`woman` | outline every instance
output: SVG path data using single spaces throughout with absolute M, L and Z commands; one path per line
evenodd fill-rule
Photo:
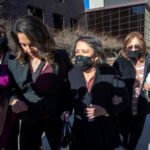
M 18 139 L 19 127 L 19 123 L 17 119 L 16 121 L 16 117 L 14 113 L 13 114 L 10 107 L 8 107 L 8 102 L 9 98 L 8 95 L 10 95 L 10 90 L 9 90 L 11 85 L 10 82 L 10 76 L 7 65 L 8 56 L 8 52 L 9 50 L 7 45 L 8 43 L 6 35 L 6 30 L 4 26 L 2 25 L 0 25 L 0 92 L 0 112 L 1 110 L 0 117 L 0 149 L 4 148 L 4 150 L 17 150 L 18 148 Z
M 143 129 L 146 116 L 147 102 L 145 96 L 144 97 L 143 84 L 144 82 L 147 74 L 147 70 L 150 65 L 150 55 L 146 52 L 146 47 L 143 36 L 139 33 L 137 32 L 133 32 L 129 34 L 128 34 L 125 39 L 123 44 L 123 48 L 120 54 L 120 55 L 114 63 L 114 65 L 113 65 L 118 71 L 124 80 L 128 89 L 130 101 L 130 107 L 120 115 L 120 125 L 121 133 L 123 136 L 123 146 L 129 150 L 135 150 L 136 146 L 141 135 Z
M 61 123 L 60 115 L 64 108 L 66 98 L 65 96 L 67 91 L 65 88 L 65 80 L 67 73 L 69 65 L 68 57 L 65 51 L 61 50 L 54 50 L 55 45 L 53 39 L 48 30 L 41 20 L 35 17 L 31 16 L 25 16 L 17 20 L 13 26 L 10 33 L 13 45 L 12 49 L 16 53 L 10 53 L 8 61 L 8 66 L 16 84 L 17 84 L 12 96 L 10 102 L 13 112 L 19 114 L 22 120 L 21 124 L 20 135 L 20 150 L 38 150 L 41 144 L 41 137 L 43 132 L 45 131 L 45 133 L 52 150 L 57 150 L 60 141 L 61 131 L 62 121 Z
M 105 56 L 100 42 L 97 38 L 87 35 L 83 35 L 78 38 L 75 44 L 74 53 L 75 51 L 75 66 L 70 70 L 68 74 L 68 78 L 71 90 L 72 102 L 74 110 L 75 116 L 73 127 L 73 150 L 113 150 L 114 148 L 115 124 L 116 126 L 115 119 L 116 115 L 126 107 L 127 103 L 127 93 L 123 82 L 115 72 L 113 68 L 105 64 Z M 115 94 L 122 98 L 122 102 L 112 104 L 112 98 Z

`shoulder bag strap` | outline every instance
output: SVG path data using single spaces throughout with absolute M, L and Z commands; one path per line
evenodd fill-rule
M 33 72 L 32 78 L 34 82 L 41 71 L 45 64 L 45 60 L 44 60 L 42 61 L 41 61 L 38 67 L 34 73 Z

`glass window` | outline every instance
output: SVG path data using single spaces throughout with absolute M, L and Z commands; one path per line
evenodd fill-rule
M 78 27 L 78 20 L 71 18 L 71 28 L 77 29 Z
M 36 16 L 42 19 L 43 21 L 43 10 L 39 8 L 36 8 L 32 6 L 29 6 L 27 7 L 28 15 L 35 16 Z
M 141 33 L 144 33 L 145 15 L 145 5 L 140 5 L 136 6 L 132 6 L 119 8 L 113 8 L 115 9 L 97 11 L 89 13 L 88 14 L 88 24 L 89 28 L 93 29 L 98 32 L 104 31 L 106 32 L 110 32 L 115 36 L 125 37 L 127 34 L 133 31 L 137 31 Z
M 64 3 L 64 0 L 58 0 L 58 2 L 60 2 Z
M 143 6 L 140 6 L 140 14 L 145 14 L 145 5 L 141 5 Z
M 56 29 L 63 29 L 63 24 L 64 26 L 63 21 L 63 16 L 58 14 L 53 13 L 53 27 Z
M 132 10 L 131 10 L 133 14 L 140 14 L 140 6 L 136 6 L 132 7 Z

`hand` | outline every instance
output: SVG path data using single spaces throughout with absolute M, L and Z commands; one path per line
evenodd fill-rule
M 150 84 L 144 83 L 144 89 L 148 91 L 150 91 Z
M 64 121 L 68 122 L 69 121 L 70 113 L 69 111 L 65 111 L 61 114 L 61 118 L 63 122 Z
M 22 101 L 18 99 L 13 99 L 11 103 L 10 104 L 12 108 L 12 110 L 14 113 L 18 113 L 23 112 L 28 110 L 28 106 Z
M 107 114 L 106 110 L 102 107 L 100 106 L 91 104 L 90 107 L 85 109 L 86 116 L 91 119 L 101 116 L 105 115 L 106 114 Z
M 112 99 L 112 103 L 115 105 L 117 105 L 121 103 L 122 103 L 122 97 L 115 95 Z

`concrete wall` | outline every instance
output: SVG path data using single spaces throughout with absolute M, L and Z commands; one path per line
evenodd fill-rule
M 42 9 L 43 11 L 44 17 L 43 21 L 51 27 L 53 27 L 53 13 L 56 13 L 62 15 L 64 18 L 64 28 L 70 27 L 71 25 L 71 18 L 78 20 L 79 27 L 80 26 L 86 27 L 86 17 L 84 14 L 84 1 L 82 0 L 64 0 L 64 3 L 60 2 L 57 0 L 18 0 L 5 0 L 5 4 L 6 10 L 8 14 L 12 21 L 13 23 L 18 17 L 23 16 L 28 14 L 27 9 L 28 6 L 31 6 Z
M 104 0 L 104 4 L 105 6 L 109 6 L 123 3 L 135 2 L 136 1 L 142 1 L 140 0 Z
M 146 8 L 145 10 L 145 19 L 144 32 L 144 37 L 147 47 L 150 53 L 150 13 Z
M 90 9 L 102 7 L 104 7 L 104 0 L 89 0 L 89 3 Z

